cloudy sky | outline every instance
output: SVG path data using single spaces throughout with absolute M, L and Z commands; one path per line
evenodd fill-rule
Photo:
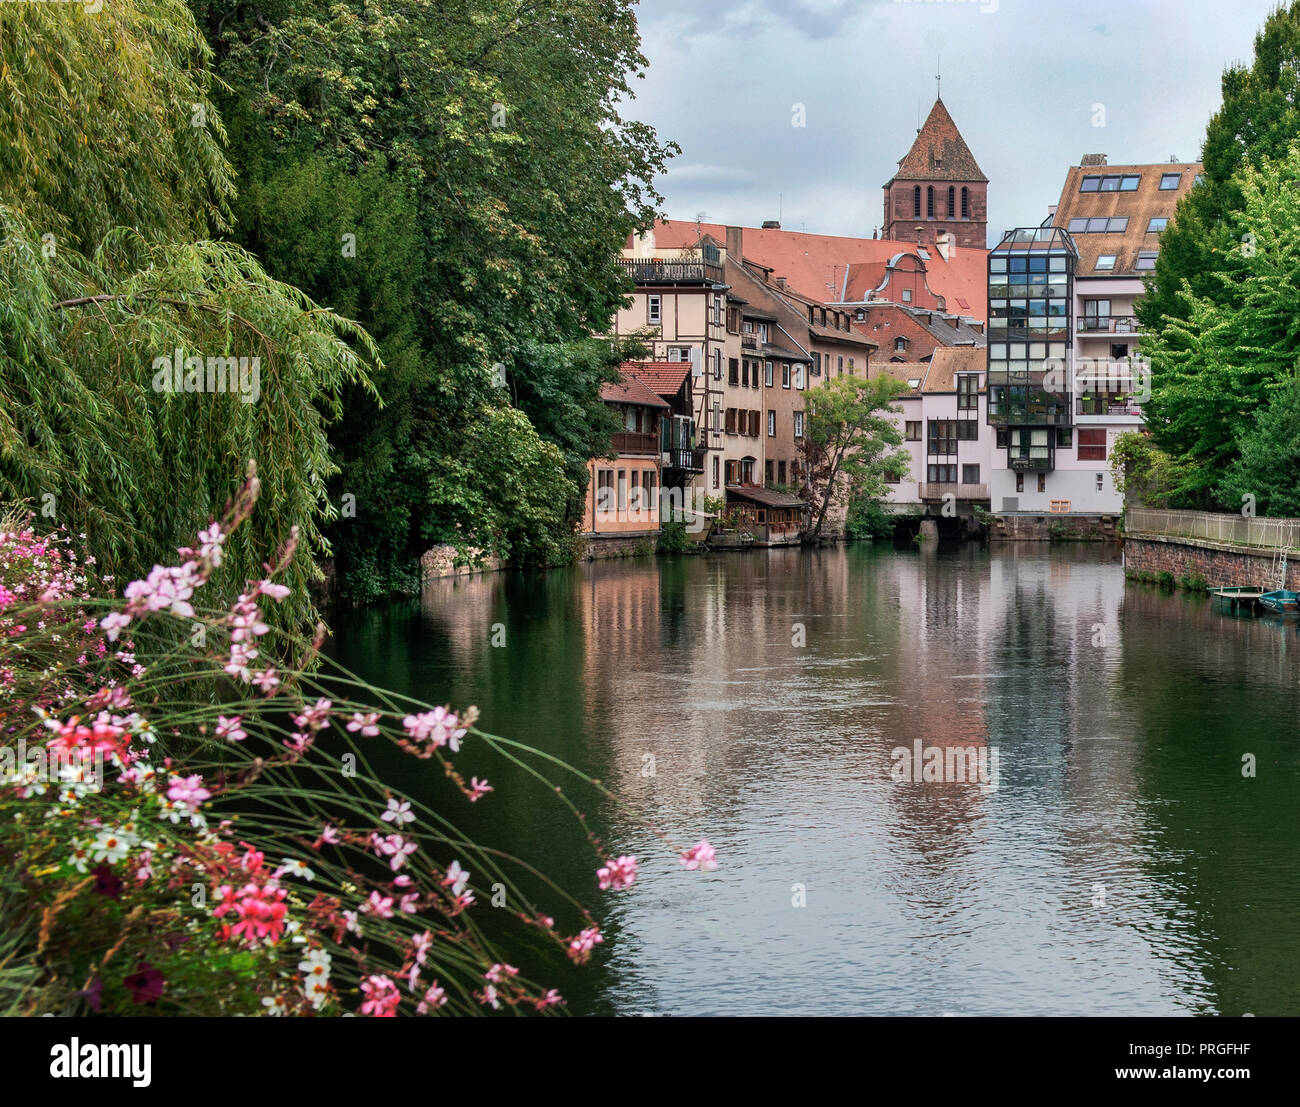
M 882 220 L 882 185 L 896 169 L 934 99 L 936 67 L 942 72 L 942 96 L 989 181 L 989 233 L 993 242 L 1008 227 L 1040 223 L 1059 196 L 1066 170 L 1086 153 L 1103 152 L 1113 164 L 1197 159 L 1207 119 L 1220 104 L 1219 81 L 1224 65 L 1252 57 L 1253 38 L 1276 0 L 1088 0 L 640 0 L 639 18 L 649 69 L 629 111 L 683 147 L 659 185 L 669 217 L 751 225 L 780 217 L 785 228 L 869 237 Z M 803 105 L 806 126 L 792 126 L 797 105 Z

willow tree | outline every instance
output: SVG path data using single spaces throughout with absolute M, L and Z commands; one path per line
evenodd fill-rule
M 297 585 L 318 572 L 311 558 L 326 552 L 320 525 L 336 511 L 325 490 L 334 471 L 325 430 L 346 384 L 365 386 L 376 350 L 363 330 L 267 275 L 252 254 L 213 237 L 229 226 L 234 178 L 220 147 L 225 133 L 210 97 L 209 48 L 180 0 L 118 0 L 93 13 L 77 5 L 0 5 L 0 237 L 0 500 L 27 500 L 44 519 L 85 534 L 103 570 L 126 576 L 171 559 L 175 547 L 221 509 L 255 459 L 263 486 L 261 519 L 229 552 L 223 575 L 233 588 L 298 526 L 303 550 L 293 570 Z

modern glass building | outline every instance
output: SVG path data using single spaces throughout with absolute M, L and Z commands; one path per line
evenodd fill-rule
M 1073 274 L 1079 256 L 1072 237 L 1062 228 L 1046 226 L 1010 230 L 990 253 L 988 263 L 987 394 L 988 423 L 996 429 L 996 448 L 1008 450 L 1006 468 L 1018 472 L 1051 472 L 1055 467 L 1055 449 L 1070 446 L 1072 421 L 1070 358 L 1071 354 Z

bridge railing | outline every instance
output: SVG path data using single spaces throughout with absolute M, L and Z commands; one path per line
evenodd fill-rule
M 1256 518 L 1237 514 L 1129 508 L 1125 516 L 1125 533 L 1135 536 L 1146 534 L 1207 540 L 1236 545 L 1287 550 L 1300 549 L 1300 519 Z

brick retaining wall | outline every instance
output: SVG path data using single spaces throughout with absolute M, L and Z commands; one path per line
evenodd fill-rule
M 1176 581 L 1188 575 L 1202 577 L 1210 585 L 1265 585 L 1277 587 L 1273 575 L 1276 563 L 1273 551 L 1201 540 L 1153 535 L 1125 535 L 1124 540 L 1124 562 L 1126 571 L 1137 572 L 1170 573 Z M 1300 561 L 1288 560 L 1286 589 L 1300 590 Z
M 993 517 L 989 538 L 993 541 L 1118 541 L 1118 517 L 1106 515 L 1047 514 L 1039 515 L 1001 514 Z

